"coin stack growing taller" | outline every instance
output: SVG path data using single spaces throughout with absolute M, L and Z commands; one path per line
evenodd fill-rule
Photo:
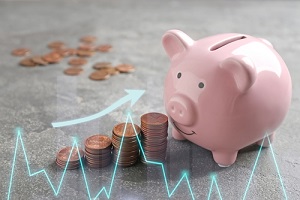
M 112 154 L 111 156 L 112 144 L 111 140 L 108 136 L 98 134 L 100 135 L 94 135 L 86 139 L 85 144 L 85 154 L 87 165 L 92 168 L 101 168 L 106 166 L 110 164 L 111 162 Z
M 59 167 L 69 169 L 76 169 L 80 167 L 80 158 L 83 163 L 84 155 L 84 153 L 82 149 L 74 147 L 65 147 L 59 151 L 56 157 L 56 163 Z
M 135 132 L 131 123 L 127 123 L 127 125 L 125 123 L 121 123 L 114 126 L 112 133 L 112 143 L 114 147 L 113 154 L 113 159 L 114 163 L 116 163 L 120 166 L 124 167 L 128 167 L 133 165 L 137 162 L 139 155 L 139 146 L 137 140 L 137 138 Z M 140 133 L 141 131 L 140 127 L 134 124 L 135 129 L 137 133 L 137 136 L 140 137 Z M 122 137 L 124 137 L 123 140 L 123 144 L 122 141 Z M 125 125 L 126 125 L 126 129 L 125 130 Z
M 141 116 L 141 120 L 142 138 L 141 137 L 142 145 L 147 161 L 153 161 L 164 162 L 166 158 L 167 143 L 168 131 L 168 118 L 166 115 L 159 113 L 148 113 Z M 146 164 L 146 161 L 143 154 L 141 154 L 141 161 Z

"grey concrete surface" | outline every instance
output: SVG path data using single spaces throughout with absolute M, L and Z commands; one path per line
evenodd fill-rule
M 45 168 L 54 186 L 58 186 L 62 172 L 54 163 L 57 150 L 64 146 L 72 144 L 72 137 L 77 137 L 81 147 L 85 138 L 96 133 L 111 134 L 112 127 L 117 123 L 125 120 L 124 111 L 130 104 L 124 105 L 100 119 L 75 126 L 53 129 L 50 122 L 71 119 L 95 113 L 109 106 L 114 102 L 125 95 L 124 89 L 146 89 L 145 93 L 132 109 L 134 114 L 134 121 L 139 125 L 139 116 L 144 113 L 154 111 L 165 112 L 163 105 L 163 82 L 169 66 L 169 61 L 161 45 L 161 37 L 166 30 L 175 28 L 183 30 L 195 39 L 214 34 L 226 32 L 239 32 L 266 38 L 271 42 L 287 63 L 293 80 L 293 96 L 290 110 L 284 122 L 280 127 L 273 146 L 275 155 L 288 199 L 300 200 L 300 114 L 300 73 L 299 60 L 300 46 L 300 1 L 145 1 L 98 0 L 76 1 L 0 1 L 0 168 L 0 199 L 7 199 L 16 140 L 15 128 L 20 127 L 24 130 L 22 135 L 32 173 Z M 188 171 L 190 183 L 195 199 L 207 199 L 211 182 L 210 173 L 215 172 L 223 199 L 242 199 L 259 149 L 254 146 L 241 151 L 235 164 L 228 168 L 219 168 L 214 162 L 210 152 L 188 142 L 175 141 L 170 135 L 168 149 L 168 157 L 165 168 L 170 191 L 174 188 L 183 171 Z M 18 47 L 28 47 L 36 54 L 47 53 L 46 44 L 54 40 L 62 40 L 72 47 L 78 46 L 78 37 L 89 34 L 99 37 L 99 43 L 110 43 L 115 47 L 111 53 L 99 54 L 91 58 L 84 73 L 77 77 L 67 77 L 61 72 L 68 67 L 67 60 L 55 65 L 30 69 L 17 66 L 20 59 L 10 55 L 11 50 Z M 29 178 L 22 147 L 18 145 L 15 167 L 11 190 L 11 199 L 89 199 L 81 170 L 67 171 L 59 193 L 56 197 L 43 173 Z M 168 199 L 162 171 L 159 167 L 138 164 L 129 168 L 118 168 L 110 199 Z M 264 149 L 258 162 L 246 199 L 284 199 L 283 192 L 270 149 Z M 110 61 L 115 64 L 126 62 L 136 66 L 136 72 L 128 75 L 119 75 L 102 82 L 95 82 L 88 79 L 92 63 L 97 61 Z M 109 188 L 114 165 L 100 170 L 85 168 L 87 178 L 92 198 L 104 186 Z M 184 180 L 171 198 L 176 199 L 192 199 L 187 184 Z M 219 199 L 215 185 L 210 199 Z M 107 199 L 102 193 L 98 199 Z

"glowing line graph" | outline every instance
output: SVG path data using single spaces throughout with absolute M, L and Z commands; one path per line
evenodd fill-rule
M 76 140 L 74 140 L 70 154 L 57 187 L 55 187 L 45 169 L 43 169 L 33 173 L 31 171 L 25 147 L 22 137 L 21 130 L 17 128 L 17 135 L 15 149 L 13 159 L 12 168 L 10 176 L 9 188 L 8 189 L 7 200 L 9 200 L 11 195 L 13 179 L 19 143 L 21 145 L 27 168 L 29 176 L 32 177 L 43 173 L 45 177 L 54 193 L 55 197 L 59 194 L 66 172 L 72 152 L 75 147 L 78 151 L 78 144 Z M 142 155 L 147 163 L 157 165 L 161 167 L 167 194 L 169 198 L 173 195 L 179 186 L 183 181 L 186 181 L 190 194 L 191 199 L 195 199 L 193 191 L 188 176 L 188 172 L 183 172 L 181 177 L 178 181 L 173 190 L 170 190 L 168 181 L 166 176 L 166 172 L 163 163 L 147 160 L 147 159 L 136 131 L 134 127 L 134 129 L 140 149 Z M 96 196 L 92 198 L 83 164 L 80 159 L 80 167 L 82 172 L 85 185 L 87 193 L 89 200 L 94 200 L 98 198 L 103 192 L 107 198 L 110 199 L 118 166 L 119 165 L 115 164 L 112 176 L 111 181 L 108 188 L 104 186 L 100 189 Z M 272 156 L 281 185 L 284 195 L 285 199 L 287 200 L 287 196 L 283 182 L 280 174 L 279 169 L 272 146 L 268 137 L 267 136 Z M 243 200 L 246 198 L 252 178 L 258 162 L 262 149 L 262 147 L 260 147 L 249 179 L 243 196 Z M 217 190 L 219 198 L 222 200 L 222 196 L 216 178 L 216 174 L 211 174 L 211 183 L 208 196 L 208 200 L 210 199 L 213 189 L 214 184 Z M 128 122 L 134 123 L 129 113 L 127 116 L 120 145 L 120 150 L 122 147 L 123 141 L 126 128 Z M 118 162 L 121 150 L 116 157 Z

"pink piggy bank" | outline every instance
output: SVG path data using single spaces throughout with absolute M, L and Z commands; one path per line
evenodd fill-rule
M 166 111 L 173 126 L 172 134 L 175 139 L 182 140 L 186 139 L 212 152 L 214 160 L 222 167 L 229 166 L 235 162 L 239 150 L 253 143 L 265 146 L 269 145 L 268 139 L 262 140 L 267 135 L 272 143 L 276 130 L 286 115 L 291 101 L 291 78 L 286 65 L 281 57 L 267 40 L 242 34 L 232 33 L 216 35 L 195 41 L 180 30 L 170 30 L 165 33 L 162 39 L 163 46 L 171 61 L 171 66 L 165 80 L 164 100 Z

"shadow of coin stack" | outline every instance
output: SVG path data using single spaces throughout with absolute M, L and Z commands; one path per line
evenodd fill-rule
M 159 113 L 147 113 L 141 116 L 141 122 L 142 136 L 141 141 L 144 152 L 147 160 L 149 161 L 153 161 L 164 162 L 166 158 L 167 143 L 168 131 L 168 118 L 166 115 Z M 141 154 L 141 162 L 146 163 L 146 161 L 142 153 Z
M 108 136 L 104 135 L 93 135 L 86 139 L 85 144 L 85 152 L 86 162 L 89 167 L 94 168 L 101 168 L 107 166 L 111 163 L 112 153 L 111 155 L 112 145 L 111 139 Z
M 73 150 L 72 149 L 72 147 L 65 147 L 59 151 L 56 157 L 56 164 L 60 167 L 64 169 L 65 168 L 69 170 L 74 169 L 76 169 L 80 167 L 80 160 L 81 159 L 83 163 L 84 155 L 84 153 L 82 149 L 74 147 Z M 79 155 L 81 156 L 80 157 L 79 159 Z M 72 151 L 72 153 L 70 152 Z M 67 168 L 66 166 L 67 164 Z M 79 149 L 79 152 L 78 151 Z M 71 153 L 71 156 L 70 154 Z
M 127 123 L 126 129 L 125 132 L 124 131 L 125 126 L 125 123 L 121 123 L 114 126 L 112 133 L 112 143 L 114 148 L 113 151 L 113 162 L 118 164 L 119 166 L 124 167 L 128 167 L 133 165 L 137 162 L 139 155 L 139 147 L 135 132 L 131 123 Z M 138 137 L 140 137 L 140 133 L 141 131 L 140 127 L 134 124 L 135 129 L 137 133 Z M 123 131 L 124 133 L 124 138 L 123 140 L 122 147 L 121 144 L 122 139 L 123 135 Z M 118 159 L 118 156 L 119 152 L 120 154 Z

